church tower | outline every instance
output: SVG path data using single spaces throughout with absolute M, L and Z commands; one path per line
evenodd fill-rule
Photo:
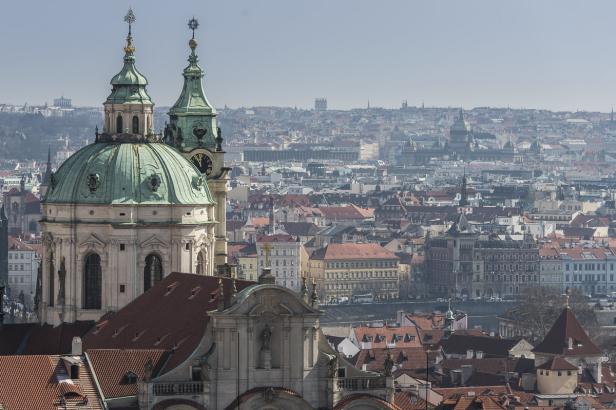
M 165 141 L 177 149 L 199 169 L 206 177 L 208 186 L 217 204 L 216 213 L 215 264 L 219 266 L 224 265 L 227 261 L 226 222 L 226 209 L 228 174 L 230 169 L 224 166 L 224 157 L 222 131 L 217 125 L 216 110 L 206 97 L 202 83 L 204 71 L 198 64 L 199 60 L 196 51 L 198 43 L 195 39 L 195 31 L 199 25 L 197 19 L 193 18 L 188 21 L 188 26 L 192 31 L 192 37 L 189 41 L 190 54 L 188 60 L 189 64 L 183 71 L 184 82 L 182 90 L 178 99 L 169 111 L 170 122 L 165 128 Z

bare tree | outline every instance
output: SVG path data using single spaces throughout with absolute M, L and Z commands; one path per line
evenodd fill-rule
M 532 343 L 538 343 L 544 338 L 562 311 L 565 305 L 565 296 L 553 288 L 537 286 L 528 289 L 523 296 L 518 305 L 506 314 L 509 319 L 514 321 L 516 326 L 520 329 L 521 333 Z M 568 303 L 578 319 L 580 323 L 586 330 L 591 338 L 598 335 L 599 329 L 594 312 L 591 305 L 587 301 L 585 296 L 579 290 L 572 290 L 570 294 Z

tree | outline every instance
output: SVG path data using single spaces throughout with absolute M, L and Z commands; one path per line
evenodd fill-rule
M 538 343 L 543 339 L 565 307 L 565 296 L 556 289 L 538 286 L 529 288 L 525 293 L 518 306 L 506 313 L 506 317 L 513 321 L 522 334 L 532 343 Z M 591 337 L 598 336 L 599 328 L 594 311 L 580 290 L 571 290 L 568 302 L 580 323 Z

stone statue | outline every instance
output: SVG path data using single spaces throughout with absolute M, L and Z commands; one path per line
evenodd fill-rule
M 268 324 L 266 324 L 264 329 L 261 334 L 261 339 L 262 345 L 261 350 L 266 351 L 270 351 L 271 334 L 272 334 L 271 330 Z
M 393 359 L 391 351 L 390 353 L 388 353 L 386 358 L 384 362 L 384 372 L 385 376 L 392 376 L 392 372 L 394 364 Z
M 331 378 L 335 378 L 338 367 L 338 357 L 335 355 L 329 360 L 328 365 L 328 377 Z
M 65 302 L 65 284 L 66 274 L 65 261 L 65 257 L 63 256 L 61 260 L 60 267 L 58 271 L 59 286 L 58 297 L 58 303 L 63 305 Z
M 211 366 L 210 366 L 206 357 L 202 357 L 200 360 L 201 376 L 201 380 L 204 381 L 210 381 L 210 374 Z
M 150 357 L 146 363 L 145 362 L 144 369 L 144 375 L 143 379 L 145 382 L 149 382 L 151 380 L 153 369 L 153 363 L 151 358 Z

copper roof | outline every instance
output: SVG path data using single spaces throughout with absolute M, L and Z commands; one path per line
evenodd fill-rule
M 600 355 L 601 351 L 588 336 L 578 321 L 571 309 L 567 307 L 562 312 L 555 322 L 543 341 L 532 351 L 536 353 L 543 353 L 566 356 Z M 571 348 L 569 348 L 569 339 L 571 339 Z

